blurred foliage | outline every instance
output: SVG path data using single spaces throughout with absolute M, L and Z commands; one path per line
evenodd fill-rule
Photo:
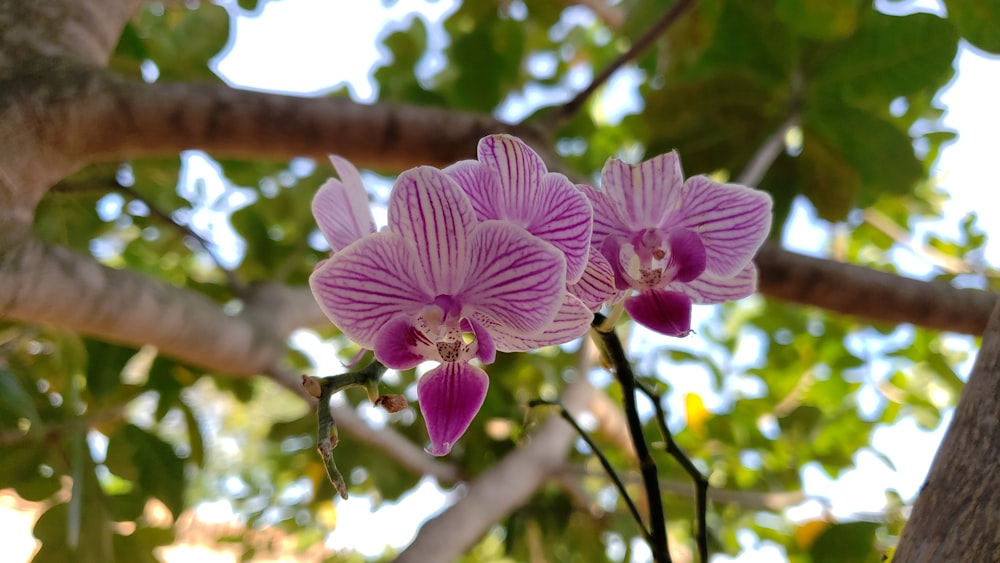
M 934 235 L 914 246 L 860 211 L 866 209 L 908 233 L 916 220 L 939 217 L 943 196 L 927 174 L 952 132 L 943 128 L 935 95 L 948 81 L 960 36 L 984 51 L 999 52 L 996 1 L 946 1 L 949 16 L 880 14 L 860 0 L 703 0 L 630 66 L 639 78 L 636 110 L 614 121 L 600 95 L 551 134 L 558 153 L 583 177 L 595 177 L 608 156 L 640 157 L 678 148 L 687 172 L 737 176 L 764 140 L 793 115 L 800 122 L 760 186 L 775 196 L 777 237 L 796 197 L 808 198 L 831 232 L 828 252 L 838 259 L 895 272 L 899 252 L 915 252 L 929 263 L 927 277 L 997 289 L 995 273 L 981 258 L 984 235 L 971 214 L 955 240 Z M 268 382 L 220 378 L 156 355 L 45 327 L 0 323 L 0 488 L 48 505 L 33 530 L 42 545 L 35 561 L 154 561 L 153 550 L 175 540 L 182 515 L 209 501 L 221 501 L 248 530 L 281 530 L 303 550 L 320 542 L 338 522 L 334 494 L 315 449 L 315 417 L 303 403 Z M 896 540 L 909 501 L 888 490 L 882 514 L 800 521 L 763 504 L 767 494 L 800 491 L 803 468 L 816 465 L 833 478 L 850 471 L 878 428 L 911 418 L 924 428 L 935 428 L 957 399 L 972 343 L 922 329 L 866 325 L 822 311 L 756 298 L 719 308 L 698 331 L 703 347 L 660 341 L 636 353 L 638 371 L 672 398 L 672 370 L 698 369 L 717 396 L 684 395 L 672 420 L 678 441 L 720 490 L 744 493 L 741 502 L 714 502 L 709 515 L 713 550 L 733 556 L 749 537 L 778 545 L 792 562 L 874 561 Z M 215 212 L 235 231 L 240 250 L 228 249 L 231 275 L 245 283 L 271 281 L 301 285 L 326 251 L 317 241 L 309 206 L 314 190 L 331 172 L 326 163 L 213 160 L 222 179 L 221 193 L 187 171 L 187 156 L 90 166 L 60 183 L 39 206 L 35 228 L 41 238 L 203 293 L 223 304 L 240 297 L 217 262 L 220 241 L 195 216 Z M 571 73 L 597 74 L 672 4 L 671 0 L 625 0 L 608 6 L 624 15 L 621 25 L 603 22 L 584 8 L 557 2 L 462 2 L 437 30 L 420 15 L 389 25 L 380 40 L 386 55 L 373 71 L 380 99 L 503 115 L 511 101 L 533 87 L 554 95 L 528 110 L 539 121 L 552 113 Z M 566 473 L 493 528 L 461 561 L 628 561 L 638 531 L 586 447 L 577 444 L 566 464 Z M 229 39 L 231 17 L 260 10 L 265 1 L 152 4 L 125 28 L 110 66 L 125 75 L 152 81 L 219 80 L 209 63 Z M 531 397 L 555 397 L 578 369 L 577 349 L 569 345 L 532 354 L 502 354 L 490 368 L 491 390 L 477 419 L 448 459 L 469 476 L 478 475 L 516 448 L 547 413 L 524 410 Z M 398 468 L 379 450 L 345 437 L 335 454 L 353 495 L 369 495 L 376 506 L 399 499 L 415 488 L 421 477 Z M 615 438 L 597 427 L 593 436 L 639 499 L 635 462 Z M 690 546 L 694 510 L 688 497 L 666 494 L 671 537 Z M 418 413 L 412 408 L 380 420 L 419 445 L 427 440 Z M 237 533 L 215 539 L 236 546 L 246 561 L 265 554 L 269 545 Z M 447 36 L 441 71 L 420 71 L 433 32 Z M 662 479 L 683 483 L 686 475 L 663 454 L 656 452 Z M 388 382 L 393 391 L 413 394 L 415 375 L 411 370 Z M 332 329 L 320 334 L 348 360 L 354 352 Z M 361 392 L 345 396 L 363 416 L 376 416 Z M 591 375 L 618 402 L 621 393 L 598 368 Z M 288 353 L 296 369 L 310 369 L 301 353 Z M 962 268 L 943 268 L 930 255 L 947 257 Z M 761 347 L 750 361 L 742 349 L 749 341 Z M 361 555 L 337 554 L 330 561 L 363 561 Z

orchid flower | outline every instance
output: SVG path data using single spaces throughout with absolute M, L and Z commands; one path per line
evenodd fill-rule
M 602 259 L 590 257 L 592 210 L 587 196 L 563 175 L 548 171 L 540 156 L 517 137 L 500 134 L 484 137 L 478 144 L 478 160 L 461 161 L 445 169 L 469 197 L 479 220 L 500 220 L 522 228 L 534 236 L 551 244 L 564 254 L 566 263 L 566 279 L 569 287 L 559 311 L 552 323 L 537 334 L 528 336 L 510 333 L 500 326 L 494 331 L 497 350 L 510 352 L 531 350 L 576 339 L 586 333 L 593 318 L 592 314 L 613 292 L 610 269 L 601 267 Z
M 372 348 L 378 360 L 392 369 L 409 369 L 428 359 L 442 363 L 419 379 L 417 393 L 431 442 L 430 454 L 446 455 L 481 407 L 489 383 L 485 371 L 469 363 L 474 358 L 487 365 L 495 359 L 497 338 L 531 337 L 551 324 L 565 299 L 566 258 L 556 247 L 507 222 L 477 219 L 472 203 L 453 178 L 432 167 L 420 167 L 403 172 L 396 181 L 388 203 L 388 230 L 366 235 L 341 249 L 313 272 L 309 283 L 323 311 L 347 336 L 365 348 Z
M 583 186 L 594 207 L 593 243 L 607 259 L 613 269 L 617 290 L 637 290 L 639 294 L 625 299 L 624 308 L 635 321 L 655 331 L 672 336 L 682 336 L 690 333 L 690 312 L 692 303 L 719 303 L 748 296 L 756 289 L 757 273 L 751 260 L 770 230 L 772 201 L 766 193 L 740 185 L 718 183 L 705 176 L 697 176 L 684 180 L 678 155 L 673 151 L 633 166 L 610 158 L 602 171 L 602 190 Z

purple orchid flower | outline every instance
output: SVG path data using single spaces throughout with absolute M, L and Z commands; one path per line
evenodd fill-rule
M 624 308 L 635 321 L 655 331 L 672 336 L 682 336 L 690 333 L 690 312 L 692 303 L 719 303 L 748 296 L 755 290 L 757 275 L 751 260 L 770 230 L 772 201 L 769 194 L 740 185 L 718 183 L 705 176 L 697 176 L 684 180 L 677 152 L 669 152 L 635 166 L 610 158 L 602 171 L 602 190 L 583 186 L 594 207 L 593 243 L 608 260 L 614 273 L 616 287 L 620 290 L 637 290 L 639 294 L 625 299 Z
M 531 337 L 550 325 L 564 302 L 566 261 L 563 253 L 517 226 L 499 220 L 479 221 L 468 197 L 449 175 L 431 167 L 419 167 L 400 174 L 388 201 L 388 230 L 367 235 L 339 250 L 311 274 L 310 285 L 325 314 L 350 338 L 363 347 L 373 349 L 377 359 L 389 368 L 409 369 L 426 360 L 442 362 L 418 381 L 418 397 L 431 441 L 430 454 L 446 455 L 480 409 L 489 383 L 485 371 L 468 363 L 475 358 L 486 364 L 495 360 L 497 338 Z
M 478 160 L 461 161 L 445 169 L 469 197 L 479 220 L 500 220 L 519 227 L 556 247 L 565 256 L 567 291 L 557 315 L 551 324 L 535 335 L 513 333 L 497 326 L 493 337 L 498 350 L 509 352 L 530 350 L 571 341 L 586 333 L 593 319 L 592 313 L 614 292 L 610 268 L 602 268 L 603 258 L 592 258 L 590 250 L 593 211 L 586 196 L 565 175 L 548 171 L 540 156 L 517 137 L 500 134 L 484 137 L 478 144 Z

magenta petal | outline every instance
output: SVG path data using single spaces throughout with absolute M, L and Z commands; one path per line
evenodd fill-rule
M 363 347 L 372 349 L 378 333 L 384 324 L 401 313 L 414 315 L 435 298 L 421 290 L 420 280 L 414 275 L 420 270 L 410 247 L 399 235 L 386 231 L 370 235 L 336 253 L 310 275 L 309 284 L 320 308 L 348 337 Z
M 586 269 L 578 282 L 569 284 L 567 288 L 570 294 L 580 299 L 590 311 L 595 312 L 599 310 L 605 302 L 612 299 L 617 292 L 615 285 L 614 273 L 610 264 L 601 252 L 592 248 L 588 260 Z
M 686 229 L 679 228 L 671 230 L 668 236 L 668 241 L 670 252 L 670 269 L 676 268 L 673 277 L 678 281 L 685 282 L 695 279 L 706 270 L 706 250 L 699 236 Z
M 700 304 L 714 304 L 741 299 L 755 293 L 757 285 L 757 271 L 755 265 L 751 262 L 735 276 L 729 277 L 722 277 L 707 273 L 703 274 L 696 279 L 686 283 L 676 283 L 668 285 L 667 289 L 681 292 L 690 297 L 693 303 Z
M 483 370 L 464 362 L 456 362 L 443 364 L 422 376 L 418 383 L 417 392 L 420 409 L 423 414 L 431 443 L 428 452 L 436 456 L 446 455 L 466 430 L 484 402 L 489 383 L 487 374 Z
M 527 209 L 532 203 L 539 190 L 539 183 L 547 170 L 543 161 L 532 149 L 516 137 L 504 134 L 498 134 L 485 137 L 478 143 L 478 160 L 496 171 L 499 176 L 501 189 L 496 199 L 499 209 Z
M 504 352 L 521 352 L 533 350 L 548 346 L 566 343 L 585 335 L 588 331 L 594 318 L 593 314 L 584 303 L 571 295 L 567 294 L 553 321 L 542 330 L 533 334 L 527 335 L 506 330 L 502 327 L 493 327 L 493 331 L 497 349 Z
M 464 320 L 469 323 L 469 325 L 474 335 L 475 339 L 474 343 L 476 347 L 476 357 L 484 364 L 489 364 L 495 362 L 497 349 L 493 337 L 483 324 L 474 318 L 471 317 Z
M 414 325 L 412 319 L 404 315 L 399 315 L 383 325 L 375 339 L 374 348 L 374 353 L 377 360 L 390 369 L 409 369 L 426 360 L 441 360 L 435 344 L 418 327 Z
M 690 298 L 679 292 L 655 289 L 644 291 L 637 295 L 626 299 L 624 305 L 626 312 L 638 323 L 652 330 L 668 336 L 685 336 L 690 333 L 691 312 L 692 302 Z
M 406 240 L 413 244 L 426 289 L 435 294 L 455 294 L 464 282 L 469 267 L 468 238 L 478 221 L 469 199 L 455 181 L 438 169 L 423 166 L 403 172 L 397 179 L 390 197 L 388 207 L 388 219 L 390 230 L 400 235 Z
M 467 284 L 458 297 L 472 311 L 478 312 L 515 331 L 531 333 L 542 329 L 552 320 L 562 301 L 565 290 L 565 257 L 554 246 L 531 235 L 519 227 L 501 221 L 487 221 L 479 225 L 469 242 L 469 250 L 471 257 Z
M 623 267 L 623 249 L 632 244 L 619 235 L 606 237 L 600 247 L 600 251 L 605 258 L 612 270 L 614 278 L 614 282 L 616 290 L 625 290 L 632 287 L 632 280 L 627 276 Z
M 659 227 L 668 214 L 678 207 L 683 181 L 680 160 L 676 152 L 672 151 L 655 157 L 637 165 L 631 165 L 614 158 L 608 160 L 602 171 L 602 188 L 610 200 L 616 204 L 622 219 L 633 226 L 633 230 Z
M 469 198 L 471 202 L 476 215 L 480 221 L 505 218 L 497 215 L 499 206 L 496 199 L 501 190 L 500 179 L 496 171 L 482 163 L 472 160 L 465 160 L 454 164 L 442 170 L 459 185 Z
M 331 154 L 330 159 L 341 180 L 331 178 L 319 188 L 312 201 L 312 212 L 321 231 L 334 252 L 338 251 L 364 236 L 375 232 L 375 227 L 369 205 L 368 197 L 356 168 L 349 161 Z
M 683 208 L 663 226 L 668 229 L 680 226 L 695 232 L 704 243 L 707 257 L 706 271 L 719 276 L 733 276 L 740 272 L 752 258 L 770 231 L 772 202 L 771 198 L 767 193 L 740 185 L 716 183 L 706 176 L 697 176 L 688 179 L 683 188 Z

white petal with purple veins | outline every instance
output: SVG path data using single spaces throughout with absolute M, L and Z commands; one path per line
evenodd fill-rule
M 714 304 L 741 299 L 755 293 L 757 285 L 757 271 L 755 265 L 751 262 L 735 276 L 723 277 L 705 273 L 691 282 L 670 284 L 667 288 L 676 291 L 681 292 L 690 297 L 695 304 Z
M 505 352 L 520 352 L 533 350 L 547 346 L 562 344 L 577 339 L 587 333 L 595 316 L 582 301 L 571 295 L 567 294 L 553 321 L 542 330 L 530 335 L 525 335 L 515 332 L 508 331 L 500 327 L 494 327 L 493 331 L 494 339 L 498 350 Z
M 683 180 L 679 157 L 676 152 L 672 152 L 654 157 L 637 165 L 630 165 L 613 158 L 607 161 L 602 171 L 602 188 L 609 198 L 618 208 L 621 218 L 631 225 L 633 231 L 658 227 L 669 213 L 677 209 L 681 203 L 680 199 Z
M 368 197 L 356 168 L 348 161 L 335 155 L 330 155 L 330 159 L 340 178 L 339 180 L 331 178 L 319 188 L 312 201 L 312 212 L 321 231 L 334 252 L 338 251 L 364 236 L 375 232 L 375 227 L 370 208 Z
M 468 281 L 459 297 L 469 310 L 478 312 L 513 330 L 528 334 L 538 331 L 550 322 L 561 304 L 565 288 L 565 257 L 555 247 L 529 234 L 521 228 L 499 221 L 487 221 L 479 225 L 468 242 L 471 259 Z
M 390 196 L 388 208 L 388 219 L 390 230 L 400 235 L 414 246 L 418 263 L 428 288 L 436 294 L 454 295 L 463 284 L 468 271 L 469 261 L 468 237 L 478 222 L 470 200 L 454 181 L 438 169 L 424 166 L 405 171 L 398 177 Z
M 338 252 L 316 269 L 309 278 L 310 287 L 321 309 L 344 334 L 363 347 L 372 349 L 379 330 L 385 323 L 400 313 L 414 315 L 435 298 L 424 288 L 424 281 L 417 276 L 420 268 L 414 257 L 412 247 L 397 234 L 387 231 L 370 235 Z
M 689 178 L 684 185 L 683 208 L 665 224 L 666 228 L 681 226 L 698 234 L 706 248 L 707 259 L 706 270 L 710 273 L 721 276 L 731 276 L 739 273 L 751 259 L 770 231 L 772 200 L 767 193 L 736 184 L 720 184 L 703 175 Z

